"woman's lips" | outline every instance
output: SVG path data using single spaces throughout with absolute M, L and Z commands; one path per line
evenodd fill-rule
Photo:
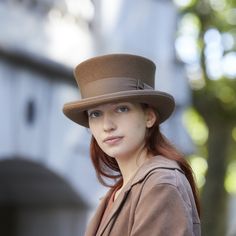
M 121 136 L 111 136 L 106 138 L 105 138 L 103 142 L 107 144 L 112 145 L 116 144 L 121 141 L 123 137 Z

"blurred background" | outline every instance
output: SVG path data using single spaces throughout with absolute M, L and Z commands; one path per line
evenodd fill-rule
M 202 211 L 202 236 L 236 236 L 236 2 L 231 0 L 83 0 L 0 0 L 0 185 L 0 236 L 82 236 L 88 221 L 101 198 L 107 190 L 99 184 L 89 158 L 89 147 L 90 135 L 89 131 L 73 123 L 62 114 L 63 103 L 79 99 L 80 95 L 73 77 L 73 68 L 82 61 L 90 57 L 110 53 L 129 53 L 138 54 L 152 59 L 157 65 L 156 88 L 173 94 L 177 103 L 175 113 L 161 128 L 163 132 L 185 155 L 194 170 L 201 197 Z

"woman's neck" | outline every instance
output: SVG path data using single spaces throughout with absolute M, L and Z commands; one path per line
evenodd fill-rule
M 146 149 L 143 149 L 143 150 L 139 152 L 131 157 L 127 155 L 128 156 L 124 157 L 116 158 L 118 164 L 123 178 L 123 183 L 122 187 L 125 186 L 134 175 L 138 169 L 149 157 L 149 156 Z

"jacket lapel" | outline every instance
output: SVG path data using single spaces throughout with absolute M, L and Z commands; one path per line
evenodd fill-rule
M 177 163 L 177 162 L 166 158 L 160 155 L 156 156 L 155 156 L 149 159 L 139 168 L 134 176 L 131 180 L 131 186 L 135 185 L 136 184 L 146 178 L 146 176 L 150 174 L 152 172 L 157 169 L 175 169 L 179 171 L 184 174 L 183 170 L 180 167 Z
M 126 186 L 122 191 L 114 202 L 112 207 L 109 213 L 104 221 L 104 224 L 100 226 L 98 233 L 97 231 L 97 236 L 101 236 L 109 224 L 112 219 L 120 209 L 125 201 L 127 196 L 130 189 L 130 187 Z
M 109 194 L 109 193 L 104 197 L 102 198 L 100 203 L 96 211 L 94 216 L 92 218 L 88 226 L 86 231 L 85 236 L 92 236 L 96 235 L 97 230 L 99 226 L 102 216 L 106 207 Z
M 90 227 L 91 225 L 91 227 L 86 236 L 101 236 L 105 230 L 108 226 L 110 222 L 117 213 L 120 210 L 124 203 L 133 185 L 137 184 L 137 183 L 142 181 L 147 175 L 151 174 L 153 170 L 165 168 L 170 169 L 177 169 L 181 172 L 183 172 L 176 162 L 165 158 L 165 157 L 160 156 L 156 156 L 148 160 L 138 169 L 136 173 L 126 185 L 113 204 L 113 205 L 110 212 L 107 216 L 108 217 L 104 220 L 104 224 L 99 226 L 100 222 L 106 206 L 108 200 L 112 193 L 112 191 L 109 191 L 105 198 L 102 201 L 94 217 L 94 221 L 91 221 Z M 98 227 L 100 227 L 98 233 L 97 231 Z

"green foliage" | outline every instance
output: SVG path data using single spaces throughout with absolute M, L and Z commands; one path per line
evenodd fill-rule
M 207 141 L 208 137 L 208 129 L 204 121 L 197 111 L 193 108 L 190 108 L 186 110 L 183 117 L 185 126 L 192 139 L 196 145 L 205 145 Z
M 236 121 L 236 80 L 230 80 L 225 78 L 216 81 L 208 80 L 205 86 L 201 89 L 193 91 L 193 98 L 194 104 L 202 115 L 204 116 L 204 119 L 212 119 L 212 116 L 222 120 L 222 122 L 227 122 L 233 125 Z
M 230 194 L 236 194 L 235 182 L 236 174 L 236 85 L 236 67 L 235 62 L 227 65 L 231 69 L 229 74 L 223 66 L 226 56 L 232 54 L 236 58 L 236 0 L 176 0 L 177 4 L 181 5 L 182 22 L 179 25 L 180 28 L 177 37 L 184 37 L 185 34 L 190 41 L 195 43 L 198 55 L 194 60 L 184 61 L 185 57 L 179 55 L 180 60 L 182 59 L 186 64 L 188 78 L 192 89 L 193 101 L 193 108 L 189 109 L 184 116 L 184 120 L 189 133 L 196 145 L 197 149 L 197 154 L 190 157 L 190 162 L 196 174 L 198 184 L 202 189 L 201 193 L 202 203 L 205 213 L 202 218 L 202 229 L 203 235 L 212 236 L 217 236 L 226 235 L 226 225 L 227 197 L 225 190 Z M 187 48 L 177 48 L 177 55 Z

